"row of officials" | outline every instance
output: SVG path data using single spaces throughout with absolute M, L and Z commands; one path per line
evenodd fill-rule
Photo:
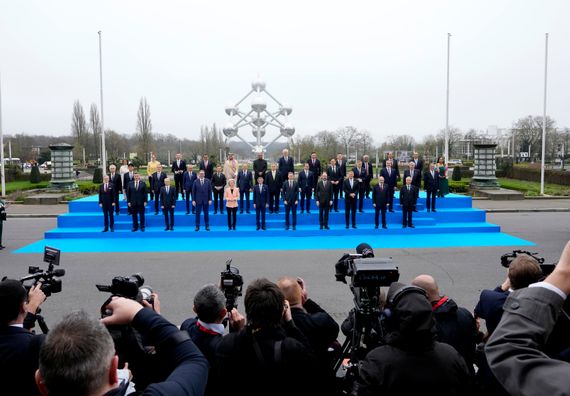
M 344 205 L 346 228 L 356 228 L 356 211 L 363 213 L 363 201 L 371 197 L 375 211 L 375 227 L 387 229 L 386 212 L 393 212 L 394 195 L 400 175 L 396 162 L 389 155 L 377 176 L 379 182 L 371 188 L 374 171 L 366 155 L 348 173 L 342 157 L 331 159 L 326 170 L 322 172 L 320 163 L 314 152 L 295 179 L 293 160 L 285 149 L 278 163 L 271 163 L 269 171 L 262 153 L 257 156 L 252 173 L 247 163 L 242 164 L 241 170 L 231 154 L 223 166 L 211 164 L 205 154 L 199 165 L 198 173 L 177 154 L 171 168 L 174 178 L 174 185 L 154 156 L 147 169 L 150 189 L 130 162 L 117 173 L 116 165 L 112 165 L 99 188 L 99 203 L 104 215 L 104 232 L 114 231 L 114 215 L 119 215 L 119 196 L 122 191 L 132 221 L 132 232 L 145 231 L 145 213 L 149 198 L 154 204 L 155 215 L 162 211 L 165 223 L 165 231 L 173 231 L 175 205 L 180 196 L 186 203 L 186 214 L 195 214 L 196 231 L 200 231 L 202 212 L 204 217 L 205 229 L 209 231 L 209 207 L 214 204 L 214 214 L 224 213 L 224 200 L 228 219 L 228 230 L 236 230 L 237 211 L 249 213 L 251 203 L 256 214 L 256 230 L 266 230 L 266 213 L 278 214 L 280 198 L 285 207 L 285 230 L 296 229 L 297 207 L 302 212 L 310 213 L 311 198 L 314 197 L 319 213 L 319 225 L 321 230 L 329 230 L 328 220 L 330 211 L 339 212 L 338 201 L 344 197 Z M 403 214 L 402 227 L 414 228 L 413 219 L 422 179 L 427 196 L 426 205 L 427 211 L 436 211 L 436 196 L 441 196 L 440 183 L 448 176 L 431 162 L 422 176 L 423 163 L 415 154 L 404 173 L 404 183 L 398 191 Z

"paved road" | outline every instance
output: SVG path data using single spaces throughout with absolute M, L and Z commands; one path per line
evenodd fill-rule
M 96 315 L 100 305 L 108 297 L 96 290 L 94 284 L 109 283 L 113 276 L 142 272 L 150 285 L 160 293 L 164 315 L 177 324 L 190 315 L 193 295 L 200 286 L 207 283 L 217 283 L 225 261 L 231 255 L 223 252 L 204 253 L 135 253 L 63 254 L 60 266 L 68 271 L 63 280 L 63 292 L 52 296 L 44 305 L 44 313 L 49 325 L 53 324 L 65 313 L 71 310 L 81 308 Z M 388 249 L 376 252 L 376 256 L 391 256 L 400 269 L 402 281 L 409 282 L 416 274 L 429 273 L 436 277 L 443 292 L 470 309 L 475 306 L 481 288 L 492 288 L 503 280 L 505 273 L 499 262 L 500 255 L 508 251 L 506 247 L 484 248 L 419 249 Z M 254 278 L 263 276 L 275 280 L 284 275 L 301 276 L 306 280 L 310 295 L 340 321 L 352 306 L 352 296 L 347 286 L 334 281 L 334 264 L 344 251 L 340 250 L 319 250 L 315 245 L 315 251 L 295 251 L 295 246 L 282 246 L 283 250 L 271 253 L 263 252 L 232 252 L 233 263 L 240 268 L 246 283 Z M 570 213 L 504 213 L 488 215 L 488 222 L 500 224 L 504 232 L 538 243 L 534 250 L 544 255 L 549 263 L 557 259 L 565 243 L 570 237 Z M 26 274 L 29 265 L 43 266 L 41 254 L 21 255 L 12 254 L 11 251 L 42 238 L 43 232 L 55 226 L 55 218 L 24 219 L 14 218 L 5 223 L 5 244 L 10 248 L 0 252 L 0 276 L 18 277 Z M 243 309 L 243 298 L 239 307 Z

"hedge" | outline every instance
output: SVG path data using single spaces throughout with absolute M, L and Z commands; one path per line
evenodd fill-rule
M 514 166 L 506 171 L 506 177 L 516 179 L 536 182 L 540 182 L 541 178 L 541 173 L 540 168 L 522 167 L 518 166 Z M 545 172 L 545 182 L 548 183 L 570 186 L 570 172 L 561 170 L 550 170 L 546 169 Z

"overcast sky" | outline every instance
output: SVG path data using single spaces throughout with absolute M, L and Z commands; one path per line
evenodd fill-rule
M 550 32 L 548 113 L 561 126 L 570 126 L 570 2 L 541 0 L 415 1 L 319 1 L 315 0 L 261 1 L 124 1 L 0 0 L 0 70 L 2 81 L 3 127 L 5 133 L 69 134 L 73 101 L 80 100 L 87 114 L 90 103 L 99 103 L 98 31 L 102 29 L 105 102 L 105 127 L 128 133 L 134 133 L 139 99 L 145 95 L 151 107 L 153 131 L 192 138 L 198 135 L 201 124 L 226 124 L 225 105 L 244 96 L 258 73 L 267 83 L 268 91 L 294 108 L 290 120 L 300 135 L 350 125 L 369 130 L 378 143 L 391 134 L 406 133 L 419 139 L 445 126 L 446 34 L 452 32 L 450 123 L 462 129 L 486 129 L 490 124 L 508 128 L 518 117 L 542 114 L 544 60 L 544 32 Z

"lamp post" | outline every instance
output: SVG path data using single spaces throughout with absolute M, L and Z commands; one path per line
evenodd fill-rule
M 545 53 L 544 76 L 544 86 L 543 109 L 543 117 L 542 140 L 542 146 L 541 153 L 542 157 L 541 162 L 541 179 L 540 194 L 544 196 L 544 189 L 545 167 L 545 153 L 546 141 L 545 143 L 546 135 L 546 124 L 547 120 L 546 116 L 547 106 L 547 77 L 548 55 L 548 42 L 549 34 L 545 32 Z
M 103 83 L 102 60 L 102 32 L 98 30 L 99 42 L 99 60 L 100 82 L 100 102 L 101 124 L 101 155 L 102 163 L 101 165 L 104 176 L 106 173 L 106 161 L 107 163 L 106 154 L 105 136 L 104 123 L 104 118 L 103 95 Z
M 449 162 L 449 96 L 450 74 L 450 41 L 451 35 L 449 32 L 447 35 L 447 77 L 446 100 L 446 117 L 444 139 L 445 143 L 444 152 L 445 163 Z
M 0 77 L 0 163 L 1 195 L 6 196 L 5 177 L 4 151 L 3 129 L 2 128 L 2 105 L 1 82 L 1 74 Z

